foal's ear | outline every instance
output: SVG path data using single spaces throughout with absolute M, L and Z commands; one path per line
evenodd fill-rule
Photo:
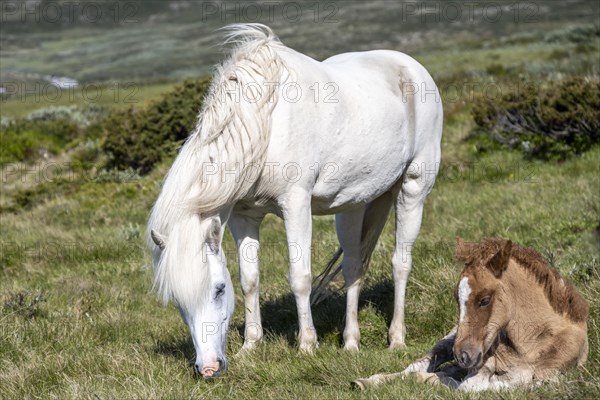
M 474 246 L 473 245 L 472 243 L 468 243 L 458 236 L 456 238 L 455 256 L 457 260 L 464 262 L 470 257 Z
M 493 273 L 496 278 L 500 278 L 505 270 L 507 269 L 509 260 L 511 255 L 512 243 L 509 239 L 505 244 L 490 260 L 487 265 L 488 269 Z

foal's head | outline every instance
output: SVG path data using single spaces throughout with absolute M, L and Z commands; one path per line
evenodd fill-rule
M 465 263 L 465 267 L 461 275 L 455 291 L 455 297 L 459 307 L 459 317 L 457 333 L 453 350 L 456 359 L 461 366 L 467 368 L 478 368 L 482 366 L 488 352 L 503 328 L 507 325 L 510 319 L 510 306 L 512 302 L 502 284 L 502 275 L 507 268 L 511 256 L 512 242 L 495 240 L 490 243 L 480 244 L 466 243 L 458 238 L 456 252 L 457 258 Z M 490 245 L 495 246 L 490 253 Z

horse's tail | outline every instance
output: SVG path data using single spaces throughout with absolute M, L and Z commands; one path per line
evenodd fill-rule
M 384 227 L 391 209 L 393 197 L 389 191 L 367 205 L 363 221 L 361 236 L 361 248 L 362 270 L 360 276 L 364 276 L 368 268 L 372 254 Z M 323 271 L 315 278 L 313 283 L 317 283 L 313 287 L 311 304 L 315 305 L 321 302 L 331 295 L 333 291 L 327 289 L 329 283 L 341 272 L 341 263 L 335 267 L 343 252 L 340 246 L 330 260 Z

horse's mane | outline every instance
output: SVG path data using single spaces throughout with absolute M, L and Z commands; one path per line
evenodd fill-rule
M 165 179 L 161 192 L 152 210 L 148 225 L 147 243 L 153 251 L 155 277 L 154 285 L 165 302 L 176 292 L 185 295 L 190 289 L 177 286 L 199 284 L 206 278 L 206 268 L 190 268 L 180 265 L 197 257 L 198 248 L 204 240 L 198 225 L 201 217 L 215 214 L 226 205 L 235 203 L 249 191 L 255 182 L 244 177 L 250 169 L 255 172 L 263 167 L 270 138 L 271 122 L 271 112 L 278 99 L 278 83 L 287 69 L 276 50 L 285 47 L 267 26 L 259 24 L 236 24 L 226 27 L 225 44 L 234 45 L 228 58 L 216 68 L 209 91 L 203 101 L 196 127 L 184 144 Z M 152 229 L 167 237 L 167 244 L 180 239 L 185 243 L 174 243 L 163 252 L 155 245 L 149 236 Z M 177 248 L 187 254 L 170 255 L 171 251 L 177 253 Z M 195 276 L 183 276 L 189 272 Z M 183 230 L 178 233 L 174 229 Z
M 191 145 L 199 154 L 198 159 L 205 163 L 213 163 L 218 172 L 208 177 L 200 176 L 191 184 L 196 186 L 189 206 L 198 213 L 211 212 L 244 196 L 255 182 L 244 175 L 248 172 L 252 173 L 263 168 L 271 130 L 271 112 L 278 100 L 279 89 L 275 84 L 279 83 L 285 67 L 275 49 L 284 47 L 268 26 L 258 24 L 235 24 L 224 28 L 227 32 L 225 43 L 235 45 L 229 58 L 217 67 L 209 92 L 204 100 L 196 128 L 190 139 Z
M 564 279 L 555 268 L 551 267 L 542 255 L 533 249 L 515 244 L 512 244 L 511 258 L 515 260 L 519 266 L 531 274 L 542 288 L 550 304 L 556 313 L 567 315 L 573 322 L 581 322 L 586 320 L 588 313 L 588 304 L 572 284 Z M 457 248 L 457 258 L 465 263 L 467 268 L 472 268 L 486 264 L 494 255 L 504 247 L 507 241 L 499 238 L 487 238 L 478 243 L 467 243 L 462 249 Z

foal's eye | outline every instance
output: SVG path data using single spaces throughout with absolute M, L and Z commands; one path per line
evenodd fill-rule
M 220 284 L 216 286 L 215 299 L 217 299 L 221 297 L 224 294 L 225 284 Z
M 491 301 L 491 300 L 490 296 L 486 296 L 480 300 L 479 306 L 481 307 L 485 307 L 489 305 Z

